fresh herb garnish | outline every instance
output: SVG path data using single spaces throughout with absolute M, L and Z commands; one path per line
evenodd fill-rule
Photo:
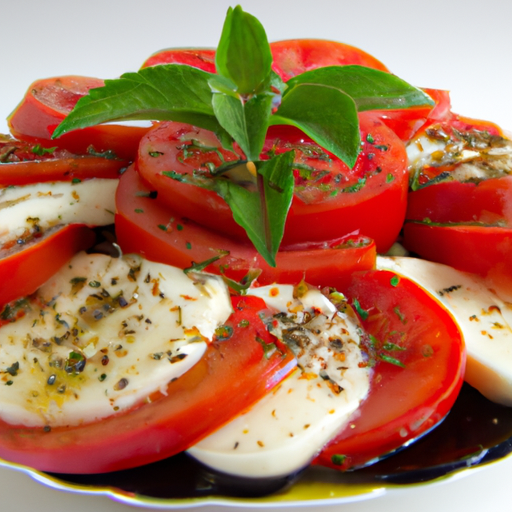
M 43 156 L 47 154 L 53 154 L 57 148 L 57 147 L 46 148 L 40 145 L 41 144 L 37 144 L 32 147 L 31 152 L 39 156 Z
M 293 195 L 294 183 L 292 171 L 294 152 L 271 156 L 270 160 L 261 161 L 261 154 L 268 128 L 272 125 L 291 125 L 300 129 L 322 147 L 337 156 L 350 167 L 354 166 L 361 149 L 358 112 L 371 109 L 405 108 L 422 105 L 433 105 L 433 101 L 423 92 L 388 73 L 359 66 L 332 66 L 307 72 L 293 78 L 285 84 L 271 69 L 272 55 L 264 28 L 258 20 L 238 6 L 228 10 L 216 54 L 216 75 L 187 65 L 167 64 L 144 68 L 135 73 L 127 73 L 115 80 L 106 80 L 104 87 L 93 89 L 78 101 L 74 109 L 54 131 L 54 138 L 76 129 L 119 120 L 169 120 L 191 124 L 215 132 L 224 148 L 232 150 L 235 141 L 242 150 L 247 163 L 256 168 L 255 187 L 249 189 L 213 172 L 208 186 L 201 180 L 194 180 L 192 184 L 209 188 L 224 198 L 233 211 L 234 218 L 245 230 L 256 248 L 270 265 L 275 266 L 275 258 L 281 242 L 285 222 Z

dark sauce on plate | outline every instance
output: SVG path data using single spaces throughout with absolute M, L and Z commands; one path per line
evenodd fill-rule
M 324 468 L 312 466 L 299 474 L 279 479 L 252 479 L 232 477 L 210 470 L 183 453 L 165 460 L 137 468 L 104 474 L 88 475 L 71 475 L 55 474 L 49 475 L 65 483 L 82 486 L 107 488 L 143 498 L 172 499 L 208 498 L 213 496 L 231 498 L 254 498 L 285 494 L 301 484 L 322 483 L 335 490 L 339 487 L 349 489 L 344 493 L 350 495 L 350 488 L 366 486 L 367 490 L 387 483 L 391 485 L 405 485 L 433 480 L 472 466 L 488 463 L 504 457 L 512 452 L 512 409 L 492 403 L 465 383 L 452 410 L 442 424 L 410 446 L 368 467 L 344 473 Z

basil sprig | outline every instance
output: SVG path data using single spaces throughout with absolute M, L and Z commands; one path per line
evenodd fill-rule
M 294 77 L 285 84 L 271 69 L 272 55 L 264 28 L 258 20 L 238 6 L 228 10 L 216 54 L 216 75 L 187 65 L 170 64 L 144 68 L 135 73 L 127 73 L 114 80 L 105 80 L 104 87 L 90 90 L 55 130 L 54 139 L 69 131 L 107 122 L 129 120 L 171 120 L 190 124 L 216 132 L 224 148 L 230 149 L 235 141 L 245 154 L 247 165 L 255 171 L 253 186 L 247 187 L 228 178 L 220 172 L 209 180 L 190 180 L 193 184 L 211 189 L 224 198 L 232 210 L 235 221 L 243 227 L 256 248 L 269 264 L 275 267 L 275 257 L 282 239 L 286 219 L 293 195 L 293 152 L 285 153 L 264 161 L 260 157 L 269 125 L 292 125 L 303 131 L 318 144 L 338 157 L 350 167 L 355 165 L 361 146 L 357 112 L 372 109 L 394 109 L 433 104 L 432 99 L 420 90 L 388 73 L 359 66 L 333 66 L 310 71 Z

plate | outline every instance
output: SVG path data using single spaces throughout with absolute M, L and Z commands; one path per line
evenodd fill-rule
M 199 506 L 218 512 L 220 503 L 236 510 L 299 504 L 305 509 L 321 503 L 329 510 L 367 512 L 447 510 L 454 512 L 483 508 L 494 511 L 510 510 L 509 497 L 512 457 L 497 464 L 490 464 L 508 455 L 511 431 L 508 426 L 484 447 L 476 434 L 472 441 L 457 439 L 488 427 L 493 433 L 497 430 L 495 420 L 508 422 L 507 413 L 500 408 L 480 419 L 479 407 L 489 405 L 470 390 L 467 395 L 476 399 L 477 404 L 465 403 L 473 420 L 454 424 L 455 432 L 447 428 L 456 413 L 452 412 L 441 427 L 416 445 L 371 469 L 383 468 L 380 477 L 372 476 L 368 471 L 345 475 L 321 475 L 324 480 L 312 480 L 312 471 L 308 471 L 291 487 L 268 498 L 215 498 L 208 496 L 192 499 L 131 494 L 147 489 L 134 489 L 125 475 L 111 475 L 104 481 L 98 476 L 94 482 L 77 481 L 61 475 L 47 475 L 7 463 L 0 470 L 0 497 L 2 510 L 52 512 L 61 510 L 119 512 L 135 506 L 150 509 L 176 509 Z M 512 102 L 510 98 L 512 67 L 506 63 L 512 46 L 512 1 L 498 0 L 487 10 L 474 0 L 416 2 L 409 0 L 372 0 L 362 3 L 345 0 L 241 0 L 244 9 L 262 19 L 271 40 L 299 37 L 313 37 L 339 40 L 361 47 L 386 63 L 396 74 L 417 85 L 451 90 L 454 110 L 468 116 L 492 120 L 512 130 Z M 4 22 L 1 32 L 3 81 L 0 99 L 0 132 L 6 132 L 5 118 L 32 81 L 38 78 L 66 74 L 112 77 L 136 68 L 150 53 L 165 47 L 216 45 L 226 8 L 237 3 L 231 0 L 201 1 L 194 3 L 171 0 L 148 0 L 142 9 L 139 0 L 66 0 L 36 2 L 6 2 L 2 7 Z M 450 442 L 454 454 L 459 441 L 467 448 L 478 448 L 455 456 L 456 460 L 435 462 L 428 468 L 397 468 L 399 457 L 416 465 L 415 450 L 428 451 L 428 442 L 439 455 Z M 413 477 L 416 483 L 423 472 L 427 485 L 384 478 L 386 474 Z M 35 481 L 66 492 L 55 492 L 33 482 L 19 471 L 29 474 Z M 465 387 L 456 411 L 468 392 Z M 113 500 L 102 499 L 99 495 L 107 495 Z M 444 431 L 446 438 L 436 436 Z M 393 463 L 395 468 L 385 469 Z
M 183 453 L 159 462 L 133 469 L 97 475 L 71 475 L 44 473 L 4 462 L 4 466 L 24 471 L 37 481 L 53 488 L 80 493 L 104 494 L 120 502 L 157 509 L 187 508 L 208 505 L 236 505 L 245 507 L 280 506 L 341 504 L 380 496 L 388 491 L 451 478 L 468 469 L 475 468 L 507 457 L 512 451 L 512 410 L 490 402 L 465 383 L 454 407 L 442 424 L 418 441 L 387 458 L 363 469 L 351 472 L 341 473 L 314 465 L 290 480 L 249 480 L 235 479 L 210 471 Z

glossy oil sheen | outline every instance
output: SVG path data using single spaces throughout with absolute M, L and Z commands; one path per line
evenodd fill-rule
M 252 480 L 238 479 L 211 472 L 183 454 L 139 468 L 99 475 L 78 475 L 38 474 L 43 480 L 47 478 L 50 485 L 71 490 L 93 492 L 107 489 L 110 493 L 123 501 L 140 504 L 160 506 L 164 504 L 174 507 L 218 501 L 254 504 L 341 499 L 383 491 L 383 489 L 404 486 L 446 477 L 455 472 L 474 466 L 498 460 L 512 453 L 512 409 L 492 403 L 465 383 L 455 405 L 448 416 L 440 426 L 411 446 L 369 467 L 352 472 L 342 473 L 319 467 L 312 467 L 300 474 L 289 478 Z M 161 474 L 167 474 L 169 478 L 162 479 Z

